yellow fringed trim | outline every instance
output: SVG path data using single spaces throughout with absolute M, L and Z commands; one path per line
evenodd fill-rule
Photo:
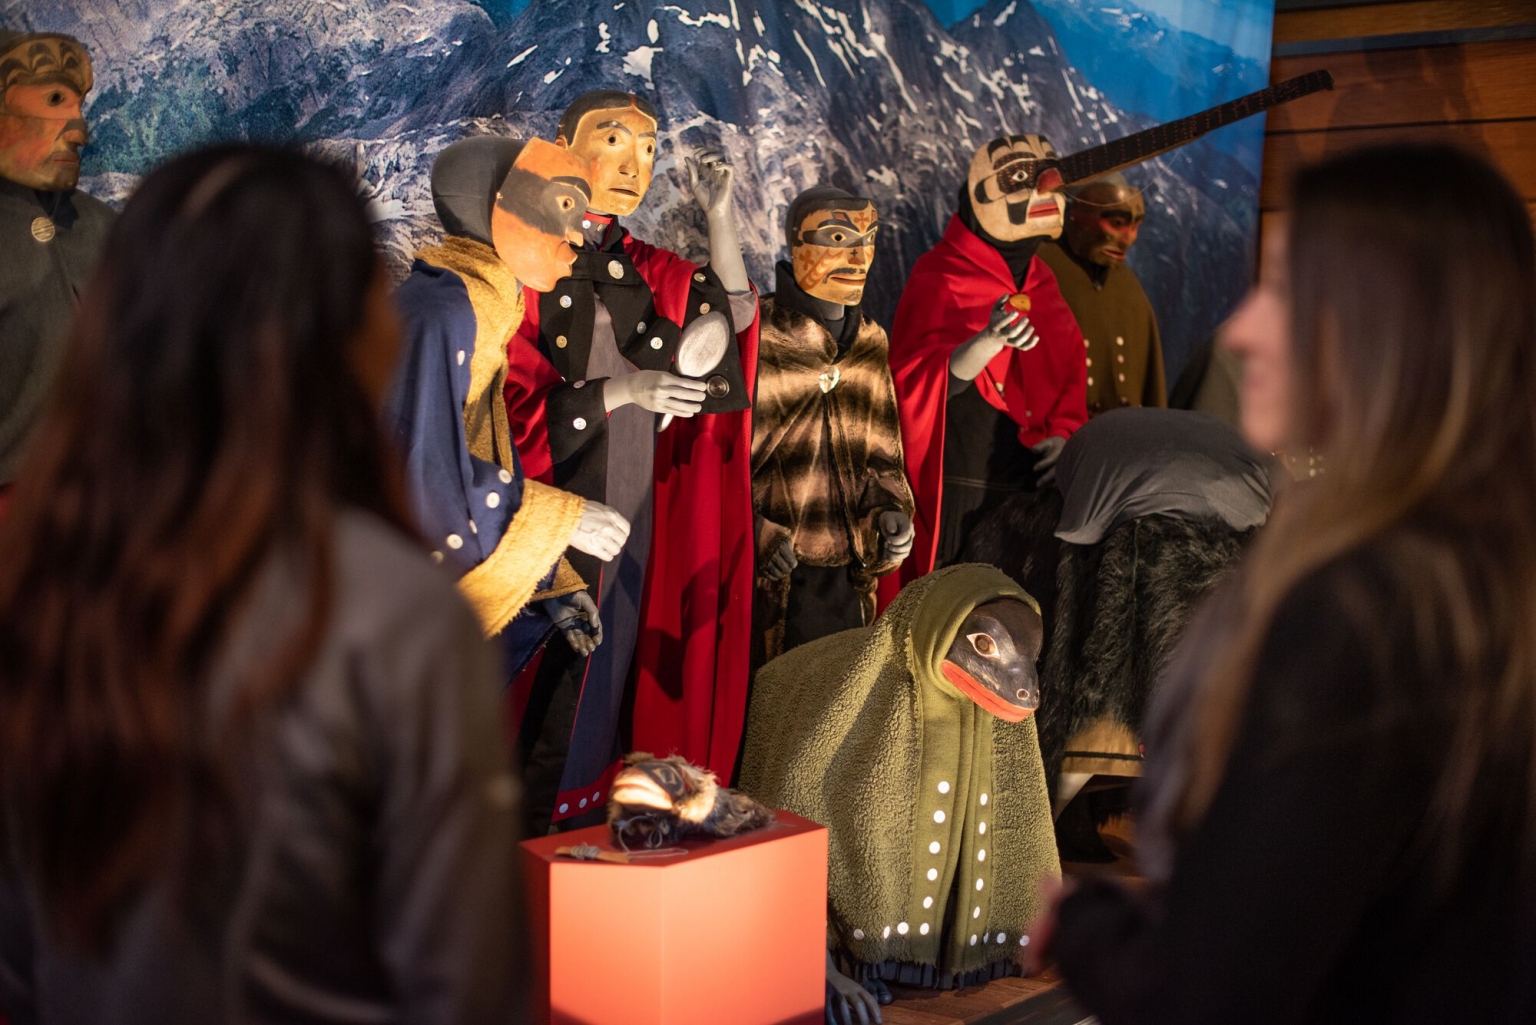
M 544 600 L 563 596 L 586 588 L 587 584 L 566 558 L 562 557 L 557 565 L 555 578 L 550 588 L 538 592 L 533 596 L 533 600 Z
M 585 499 L 534 480 L 526 480 L 522 504 L 493 553 L 459 580 L 459 588 L 479 619 L 487 637 L 496 635 L 529 603 L 538 584 L 558 561 L 569 568 L 562 556 L 570 536 L 584 510 Z

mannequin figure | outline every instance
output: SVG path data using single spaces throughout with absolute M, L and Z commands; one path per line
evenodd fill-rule
M 870 1021 L 876 1003 L 890 1002 L 887 982 L 946 989 L 1017 973 L 1042 879 L 1059 875 L 1048 797 L 1032 713 L 1040 699 L 1035 666 L 1043 628 L 1035 601 L 993 567 L 964 564 L 935 571 L 909 585 L 870 627 L 821 638 L 782 655 L 756 674 L 740 787 L 757 801 L 823 822 L 829 829 L 828 1020 L 846 1021 L 845 1010 L 861 1006 Z
M 648 191 L 656 152 L 657 120 L 650 102 L 626 92 L 584 93 L 562 115 L 556 143 L 592 165 L 592 195 L 576 225 L 583 237 L 570 278 L 530 300 L 526 319 L 511 347 L 505 397 L 516 443 L 530 476 L 612 506 L 633 524 L 629 543 L 600 577 L 595 562 L 575 554 L 571 562 L 596 588 L 607 641 L 592 657 L 548 648 L 534 674 L 519 731 L 528 758 L 528 799 L 536 830 L 550 822 L 564 828 L 599 820 L 609 782 L 620 767 L 620 729 L 627 691 L 633 686 L 632 747 L 679 755 L 725 779 L 731 777 L 744 718 L 751 625 L 750 403 L 757 350 L 756 297 L 747 278 L 731 213 L 731 166 L 712 150 L 686 160 L 693 194 L 708 220 L 710 264 L 704 268 L 633 238 L 618 220 L 637 209 Z M 727 316 L 728 352 L 701 378 L 678 375 L 681 330 L 712 311 Z
M 814 638 L 874 621 L 876 578 L 894 570 L 911 550 L 913 504 L 905 476 L 886 334 L 878 324 L 862 316 L 860 303 L 879 225 L 872 202 L 826 186 L 803 191 L 789 206 L 786 225 L 791 262 L 777 264 L 777 291 L 764 300 L 752 462 L 758 560 L 756 665 Z
M 890 353 L 908 474 L 916 500 L 916 548 L 896 577 L 881 583 L 882 601 L 889 601 L 901 584 L 957 559 L 969 530 L 1007 497 L 1046 483 L 1066 438 L 1086 421 L 1082 336 L 1048 266 L 1035 255 L 1040 244 L 1061 232 L 1063 205 L 1051 144 L 1043 136 L 1025 135 L 995 139 L 976 150 L 955 214 L 939 243 L 916 262 L 897 308 Z
M 79 293 L 86 283 L 115 214 L 103 203 L 77 189 L 81 151 L 90 137 L 81 106 L 93 83 L 92 63 L 82 44 L 68 35 L 0 32 L 0 239 L 5 256 L 0 259 L 0 500 L 20 471 L 23 447 L 47 400 Z
M 1134 271 L 1125 263 L 1128 251 L 1135 243 L 1146 212 L 1143 198 L 1118 171 L 1065 190 L 1069 199 L 1065 229 L 1059 241 L 1043 243 L 1038 255 L 1054 272 L 1060 289 L 1083 332 L 1085 343 L 1087 405 L 1089 416 L 1124 407 L 1166 407 L 1167 399 L 1162 350 L 1155 312 Z
M 433 201 L 447 236 L 442 246 L 422 250 L 395 296 L 403 323 L 404 355 L 384 407 L 384 421 L 405 460 L 409 498 L 435 558 L 460 574 L 459 584 L 488 636 L 500 636 L 510 672 L 517 673 L 557 625 L 575 651 L 590 652 L 602 638 L 596 605 L 563 555 L 568 544 L 603 559 L 615 555 L 628 532 L 628 523 L 612 509 L 526 478 L 512 440 L 501 399 L 507 344 L 523 315 L 522 282 L 547 288 L 569 273 L 574 254 L 567 239 L 589 194 L 586 163 L 548 143 L 486 136 L 453 143 L 436 158 L 432 175 Z M 537 598 L 539 607 L 523 612 Z

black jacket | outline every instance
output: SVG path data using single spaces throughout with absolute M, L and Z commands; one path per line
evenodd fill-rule
M 0 997 L 14 1024 L 210 1025 L 214 1023 L 481 1023 L 522 1021 L 522 927 L 515 859 L 517 797 L 499 710 L 500 676 L 496 657 L 449 578 L 400 536 L 371 518 L 348 514 L 338 526 L 333 613 L 318 658 L 290 702 L 269 713 L 259 728 L 256 755 L 240 768 L 243 793 L 237 842 L 225 860 L 195 865 L 191 899 L 178 899 L 169 868 L 127 907 L 107 956 L 87 956 L 51 941 L 25 879 L 5 878 L 0 889 Z M 279 633 L 307 605 L 292 574 L 274 566 L 265 573 L 214 677 L 212 705 L 226 704 L 239 670 L 270 656 Z
M 1462 860 L 1449 881 L 1440 880 L 1435 852 L 1421 843 L 1433 789 L 1450 755 L 1450 713 L 1467 692 L 1447 660 L 1432 659 L 1415 627 L 1402 570 L 1389 570 L 1380 554 L 1351 554 L 1297 586 L 1281 606 L 1256 665 L 1247 712 L 1221 783 L 1200 825 L 1172 838 L 1171 871 L 1143 900 L 1107 883 L 1087 884 L 1063 902 L 1055 944 L 1062 975 L 1085 1007 L 1107 1025 L 1185 1023 L 1536 1022 L 1536 904 L 1520 870 L 1520 838 L 1509 822 L 1522 812 L 1528 786 L 1513 773 L 1481 781 L 1468 827 L 1457 837 Z M 1149 733 L 1147 772 L 1141 783 L 1142 824 L 1179 766 Z M 1158 698 L 1175 718 L 1186 695 L 1178 659 Z M 1198 623 L 1189 635 L 1185 658 L 1205 648 Z

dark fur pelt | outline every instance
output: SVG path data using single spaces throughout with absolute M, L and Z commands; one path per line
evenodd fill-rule
M 1233 566 L 1255 531 L 1235 532 L 1222 524 L 1152 514 L 1120 525 L 1094 546 L 1062 543 L 1053 536 L 1061 507 L 1060 495 L 1053 490 L 1012 500 L 979 528 L 967 549 L 967 558 L 999 566 L 1041 602 L 1047 632 L 1041 663 L 1041 703 L 1036 719 L 1048 782 L 1053 792 L 1067 741 L 1098 718 L 1109 717 L 1140 733 L 1146 708 L 1158 678 L 1200 599 Z

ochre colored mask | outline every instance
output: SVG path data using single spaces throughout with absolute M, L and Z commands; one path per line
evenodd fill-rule
M 941 666 L 945 678 L 984 710 L 1008 722 L 1018 722 L 1028 717 L 1039 705 L 1040 698 L 1037 665 L 1043 642 L 1043 622 L 1038 612 L 1023 602 L 1012 599 L 1000 599 L 977 606 L 965 619 Z
M 974 155 L 968 176 L 967 187 L 976 220 L 987 233 L 999 241 L 1012 242 L 1035 236 L 1058 237 L 1062 230 L 1065 199 L 1060 191 L 1062 180 L 1056 165 L 1057 154 L 1048 139 L 1040 135 L 1014 135 L 996 139 L 980 147 Z
M 31 188 L 48 191 L 73 189 L 78 182 L 80 167 L 79 151 L 90 140 L 81 105 L 92 84 L 92 67 L 88 55 L 75 41 L 63 37 L 34 36 L 25 38 L 0 55 L 0 176 Z
M 861 302 L 869 266 L 873 258 L 879 216 L 871 202 L 851 198 L 823 209 L 815 209 L 804 215 L 795 233 L 790 255 L 795 281 L 803 291 L 816 298 L 846 306 L 856 306 Z
M 556 144 L 568 146 L 571 151 L 592 164 L 592 196 L 589 209 L 600 214 L 627 216 L 636 210 L 649 188 L 652 176 L 657 140 L 657 121 L 632 103 L 627 107 L 590 110 L 581 117 L 569 140 L 562 139 Z
M 491 218 L 492 238 L 496 251 L 520 282 L 538 291 L 549 292 L 559 280 L 568 277 L 576 256 L 572 243 L 581 241 L 580 221 L 590 198 L 590 166 L 572 152 L 545 141 L 533 138 L 526 143 L 499 189 Z
M 1144 201 L 1139 191 L 1118 183 L 1108 182 L 1093 182 L 1077 192 L 1069 207 L 1064 235 L 1065 245 L 1081 259 L 1098 266 L 1111 267 L 1123 265 L 1129 248 L 1136 242 L 1145 214 Z

